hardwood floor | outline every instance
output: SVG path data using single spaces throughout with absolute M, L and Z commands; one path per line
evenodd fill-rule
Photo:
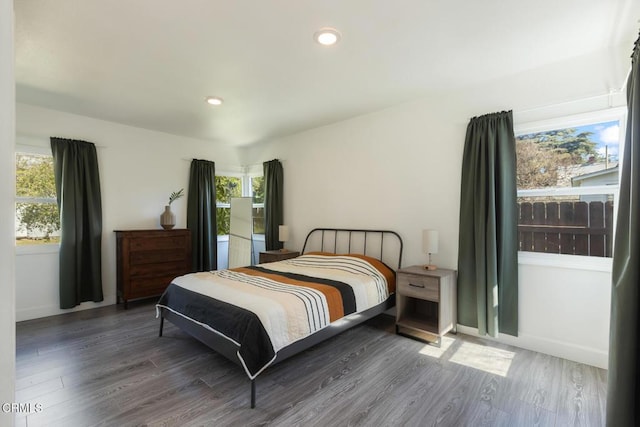
M 16 415 L 16 426 L 126 426 L 130 425 L 199 426 L 235 426 L 239 425 L 312 426 L 362 425 L 373 426 L 604 426 L 606 391 L 606 371 L 562 359 L 463 335 L 446 335 L 441 349 L 393 333 L 393 318 L 382 315 L 265 371 L 257 380 L 257 407 L 249 409 L 249 381 L 242 369 L 216 354 L 166 321 L 164 337 L 157 337 L 159 322 L 155 317 L 154 300 L 140 303 L 131 302 L 129 310 L 114 306 L 17 323 L 16 398 L 19 403 L 41 404 L 42 411 Z

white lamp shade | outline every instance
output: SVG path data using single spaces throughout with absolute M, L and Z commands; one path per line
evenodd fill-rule
M 433 254 L 438 253 L 438 230 L 423 230 L 423 252 L 429 254 Z
M 284 225 L 280 225 L 279 228 L 279 241 L 282 242 L 287 242 L 289 239 L 289 231 L 288 226 Z

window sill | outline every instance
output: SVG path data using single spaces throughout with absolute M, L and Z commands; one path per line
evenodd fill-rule
M 526 265 L 552 267 L 570 269 L 606 272 L 611 273 L 612 269 L 612 258 L 596 257 L 573 255 L 552 254 L 529 252 L 518 252 L 518 263 L 521 265 Z
M 256 241 L 264 241 L 265 239 L 265 235 L 263 234 L 253 234 L 253 240 Z M 217 237 L 217 241 L 220 242 L 228 242 L 229 240 L 229 235 L 218 235 Z
M 15 256 L 30 255 L 38 255 L 45 254 L 58 253 L 61 246 L 57 243 L 52 243 L 50 244 L 29 245 L 19 246 L 15 246 Z

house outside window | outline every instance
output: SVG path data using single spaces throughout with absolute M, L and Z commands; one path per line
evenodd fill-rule
M 608 111 L 516 127 L 517 182 L 518 188 L 518 239 L 520 251 L 562 255 L 573 255 L 606 258 L 612 257 L 615 208 L 618 194 L 620 153 L 624 129 L 624 111 L 613 109 Z
M 18 150 L 16 154 L 16 210 L 15 225 L 16 245 L 21 247 L 28 246 L 57 245 L 60 240 L 60 224 L 57 204 L 52 154 L 44 154 L 44 150 Z

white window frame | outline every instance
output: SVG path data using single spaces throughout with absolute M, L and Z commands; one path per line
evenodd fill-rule
M 215 176 L 222 176 L 238 178 L 242 181 L 240 183 L 241 185 L 241 193 L 244 198 L 245 188 L 245 181 L 243 173 L 233 172 L 226 172 L 222 171 L 220 172 L 216 172 Z M 230 203 L 218 203 L 216 200 L 216 208 L 231 208 Z M 223 235 L 217 235 L 217 241 L 228 241 L 230 235 L 227 234 Z
M 216 176 L 225 176 L 229 177 L 240 178 L 241 182 L 241 191 L 242 197 L 251 197 L 252 193 L 251 178 L 264 176 L 260 173 L 255 172 L 251 173 L 245 172 L 243 173 L 219 171 L 221 172 L 216 172 Z M 229 203 L 216 203 L 216 208 L 231 208 Z M 264 203 L 253 203 L 251 208 L 264 208 Z M 228 241 L 228 235 L 218 235 L 218 241 Z M 258 236 L 258 240 L 260 240 L 260 236 L 265 236 L 262 234 L 255 234 L 254 237 Z
M 622 159 L 626 127 L 627 107 L 617 107 L 608 109 L 545 120 L 518 124 L 514 124 L 514 132 L 516 136 L 587 125 L 601 122 L 618 121 L 620 128 L 619 153 L 619 164 L 622 165 Z M 533 252 L 518 251 L 518 263 L 524 265 L 544 266 L 608 272 L 612 272 L 612 258 L 562 254 L 553 254 Z M 614 213 L 613 234 L 615 235 L 619 190 L 619 184 L 603 186 L 563 187 L 540 189 L 517 190 L 517 197 L 538 196 L 563 196 L 586 195 L 599 195 L 603 194 L 612 195 L 614 200 Z
M 263 174 L 259 173 L 251 173 L 245 175 L 245 182 L 247 183 L 246 187 L 246 191 L 247 197 L 253 197 L 252 190 L 252 179 L 258 177 L 263 177 Z M 264 241 L 264 234 L 253 234 L 254 238 L 261 241 Z M 262 203 L 253 203 L 252 208 L 264 208 L 264 202 Z
M 15 255 L 29 255 L 53 253 L 59 253 L 60 243 L 42 243 L 44 244 L 24 245 L 15 245 Z M 25 143 L 21 144 L 18 142 L 15 147 L 14 156 L 21 153 L 27 154 L 52 156 L 50 147 L 27 144 Z M 18 197 L 14 188 L 14 211 L 18 202 L 19 203 L 57 203 L 57 199 L 53 198 Z

